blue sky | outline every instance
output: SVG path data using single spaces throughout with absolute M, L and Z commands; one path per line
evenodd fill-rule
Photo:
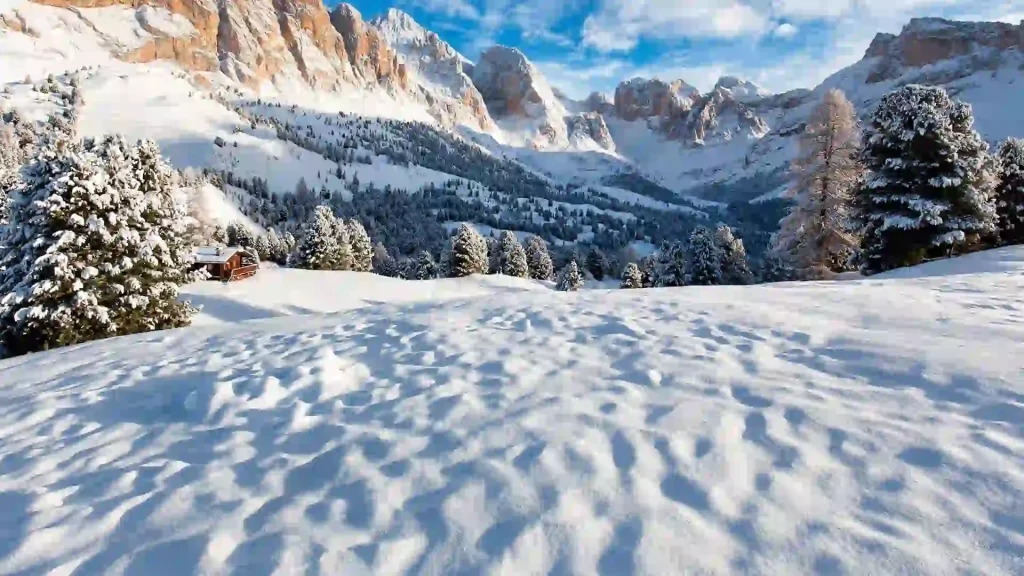
M 1016 23 L 1024 19 L 1024 0 L 435 0 L 349 0 L 369 19 L 393 7 L 402 9 L 474 60 L 484 48 L 499 43 L 520 48 L 548 77 L 553 84 L 574 97 L 582 97 L 594 90 L 611 92 L 619 81 L 636 76 L 682 79 L 702 89 L 709 89 L 721 75 L 733 75 L 753 81 L 774 92 L 813 86 L 838 69 L 858 60 L 877 31 L 897 33 L 911 16 L 936 16 L 972 20 L 998 20 Z

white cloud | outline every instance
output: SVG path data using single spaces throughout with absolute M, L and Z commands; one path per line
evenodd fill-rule
M 799 31 L 797 27 L 792 24 L 787 22 L 777 26 L 773 32 L 773 35 L 780 38 L 791 38 L 795 36 Z
M 413 0 L 407 3 L 418 7 L 426 11 L 436 14 L 467 20 L 480 20 L 481 14 L 473 4 L 466 0 Z
M 588 16 L 585 21 L 583 31 L 583 44 L 604 52 L 625 51 L 634 47 L 642 37 L 663 40 L 700 37 L 733 38 L 751 34 L 760 34 L 769 28 L 770 20 L 767 15 L 748 5 L 735 0 L 692 0 L 686 3 L 675 0 L 605 0 L 598 11 Z

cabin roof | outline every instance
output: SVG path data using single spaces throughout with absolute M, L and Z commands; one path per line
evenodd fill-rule
M 194 254 L 196 263 L 203 264 L 222 264 L 228 262 L 234 255 L 244 251 L 242 248 L 221 247 L 204 246 L 196 248 Z

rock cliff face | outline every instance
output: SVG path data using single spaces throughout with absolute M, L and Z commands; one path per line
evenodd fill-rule
M 342 5 L 329 14 L 320 0 L 33 0 L 38 4 L 74 9 L 121 7 L 135 12 L 135 18 L 150 37 L 143 45 L 120 51 L 119 56 L 127 61 L 144 62 L 160 59 L 174 60 L 189 70 L 210 72 L 218 70 L 236 80 L 254 87 L 268 80 L 276 83 L 300 81 L 315 89 L 332 89 L 343 83 L 365 82 L 405 88 L 407 79 L 404 67 L 398 62 L 396 54 L 372 27 L 365 24 L 358 12 L 350 6 Z M 155 16 L 166 14 L 188 21 L 190 28 L 161 26 L 167 18 Z
M 725 141 L 740 137 L 759 138 L 769 131 L 769 127 L 751 106 L 766 96 L 756 85 L 730 77 L 723 77 L 711 92 L 706 95 L 682 80 L 667 83 L 660 80 L 636 78 L 620 84 L 616 89 L 612 111 L 617 117 L 629 122 L 643 120 L 653 129 L 669 138 L 690 146 L 705 145 L 720 140 Z M 591 95 L 587 104 L 595 109 L 601 107 L 600 100 Z
M 535 125 L 537 133 L 550 144 L 565 142 L 567 127 L 565 121 L 567 112 L 543 76 L 518 49 L 501 46 L 495 46 L 484 52 L 472 70 L 472 80 L 494 118 L 508 118 L 514 121 L 528 120 L 530 124 Z
M 390 9 L 386 15 L 373 21 L 372 25 L 400 57 L 412 80 L 410 85 L 415 93 L 428 107 L 433 116 L 446 125 L 466 124 L 486 130 L 492 129 L 494 125 L 481 94 L 474 85 L 470 77 L 473 67 L 465 58 L 436 34 L 423 28 L 407 14 L 397 9 Z
M 951 81 L 950 75 L 966 76 L 979 70 L 997 66 L 1000 55 L 1013 49 L 1024 53 L 1024 24 L 957 22 L 936 18 L 912 19 L 898 35 L 877 34 L 865 54 L 865 58 L 877 58 L 877 63 L 872 74 L 868 77 L 868 82 L 875 83 L 898 78 L 909 68 L 920 68 L 944 61 L 958 60 L 962 63 L 937 72 L 934 81 Z

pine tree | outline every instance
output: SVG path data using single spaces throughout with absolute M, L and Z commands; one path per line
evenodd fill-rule
M 530 273 L 530 277 L 537 280 L 550 280 L 553 275 L 553 264 L 548 251 L 547 245 L 544 240 L 537 236 L 531 236 L 527 241 L 525 247 L 528 265 Z
M 164 158 L 157 144 L 149 140 L 143 140 L 131 152 L 132 169 L 138 180 L 138 190 L 144 201 L 142 213 L 143 223 L 139 234 L 144 240 L 129 257 L 133 262 L 132 269 L 123 276 L 122 287 L 115 287 L 121 294 L 119 302 L 114 305 L 119 334 L 125 334 L 187 326 L 196 311 L 190 304 L 178 301 L 179 287 L 195 280 L 197 276 L 190 271 L 194 261 L 194 237 L 187 198 L 178 181 L 178 175 Z M 123 139 L 107 138 L 107 142 L 119 140 L 113 147 L 127 146 Z
M 352 219 L 348 224 L 349 241 L 351 246 L 352 260 L 352 270 L 359 272 L 369 272 L 373 270 L 373 246 L 370 238 L 362 224 L 358 220 Z
M 212 240 L 216 243 L 222 245 L 228 245 L 228 233 L 227 228 L 222 225 L 218 224 L 214 229 L 212 233 Z
M 488 269 L 488 261 L 487 244 L 483 237 L 473 228 L 467 224 L 462 224 L 451 243 L 448 273 L 449 277 L 464 277 L 476 274 L 485 274 Z
M 255 236 L 244 222 L 237 221 L 228 225 L 227 229 L 228 241 L 229 245 L 233 247 L 252 248 L 255 243 Z
M 566 292 L 579 290 L 584 285 L 584 279 L 575 260 L 570 260 L 559 275 L 556 286 L 557 290 Z
M 731 228 L 724 224 L 719 224 L 715 232 L 717 244 L 721 258 L 721 267 L 722 283 L 730 285 L 747 285 L 754 283 L 754 278 L 748 264 L 746 251 L 742 241 L 734 236 Z
M 1002 143 L 998 152 L 1000 163 L 999 180 L 996 191 L 997 206 L 1000 241 L 1004 244 L 1019 244 L 1024 243 L 1024 139 L 1009 138 Z
M 758 269 L 758 281 L 762 283 L 770 283 L 791 281 L 796 279 L 796 274 L 789 266 L 788 262 L 784 260 L 775 253 L 769 252 L 763 258 Z
M 7 354 L 20 354 L 78 343 L 104 337 L 188 325 L 195 310 L 187 303 L 178 301 L 178 287 L 191 279 L 192 237 L 188 224 L 188 209 L 174 173 L 151 142 L 132 147 L 118 136 L 82 145 L 62 137 L 44 146 L 27 169 L 28 181 L 16 193 L 11 212 L 11 226 L 4 227 L 0 265 L 0 343 Z
M 969 251 L 977 247 L 982 236 L 993 233 L 996 227 L 995 188 L 995 162 L 987 152 L 988 146 L 973 128 L 971 106 L 951 99 L 942 88 L 914 85 L 909 85 L 885 95 L 874 112 L 864 138 L 864 161 L 869 173 L 856 191 L 854 200 L 857 219 L 864 239 L 860 258 L 863 271 L 870 274 Z
M 620 286 L 623 289 L 639 289 L 644 287 L 643 276 L 639 267 L 634 263 L 629 263 L 624 270 L 622 276 L 622 282 Z
M 588 253 L 586 259 L 586 269 L 596 281 L 601 281 L 604 279 L 605 271 L 608 265 L 607 259 L 603 252 L 596 247 L 592 247 Z
M 295 267 L 313 270 L 335 270 L 339 260 L 339 251 L 335 218 L 332 211 L 328 206 L 316 206 L 312 219 L 304 226 L 302 241 L 297 248 L 293 264 Z
M 271 254 L 269 238 L 265 235 L 261 235 L 256 238 L 253 249 L 262 261 L 271 261 Z
M 810 117 L 806 128 L 799 141 L 800 151 L 792 166 L 794 182 L 787 195 L 797 201 L 784 220 L 772 242 L 772 250 L 791 263 L 806 279 L 828 278 L 835 272 L 842 271 L 859 242 L 853 232 L 850 212 L 852 195 L 862 176 L 863 169 L 859 162 L 858 127 L 854 106 L 840 90 L 833 89 L 827 92 Z
M 105 245 L 113 238 L 102 217 L 117 207 L 102 161 L 97 155 L 67 141 L 45 146 L 27 167 L 25 187 L 17 191 L 12 200 L 9 226 L 3 228 L 4 236 L 0 243 L 4 250 L 0 265 L 0 345 L 5 355 L 10 356 L 69 345 L 114 335 L 116 328 L 102 293 L 111 273 L 99 270 L 102 262 L 90 248 Z M 98 226 L 91 228 L 88 223 L 95 220 L 99 214 Z
M 284 241 L 278 233 L 276 229 L 272 228 L 268 231 L 267 238 L 267 242 L 269 253 L 269 260 L 282 265 L 286 260 L 288 251 Z
M 659 251 L 655 256 L 653 269 L 651 273 L 651 284 L 656 287 L 677 287 L 687 285 L 687 254 L 683 245 L 677 241 L 672 243 L 664 243 Z
M 6 222 L 10 199 L 19 180 L 19 172 L 23 161 L 22 152 L 13 128 L 5 124 L 0 126 L 0 227 Z
M 347 271 L 352 269 L 353 258 L 352 257 L 352 250 L 349 237 L 349 228 L 343 219 L 334 218 L 334 221 L 337 250 L 333 270 Z
M 654 282 L 657 263 L 657 254 L 651 254 L 640 259 L 638 266 L 640 270 L 642 278 L 642 286 L 645 288 L 650 288 L 655 286 L 655 282 Z M 685 258 L 683 263 L 684 277 L 685 275 Z
M 486 236 L 485 240 L 488 258 L 488 263 L 487 274 L 492 275 L 501 273 L 502 266 L 501 259 L 501 245 L 499 241 L 492 236 Z
M 529 268 L 525 250 L 519 242 L 515 234 L 508 231 L 503 231 L 500 240 L 500 249 L 501 271 L 502 274 L 514 277 L 525 278 L 529 277 Z
M 413 266 L 414 270 L 410 277 L 416 280 L 431 280 L 439 277 L 439 273 L 437 265 L 433 257 L 429 251 L 421 251 L 415 260 Z
M 686 284 L 695 285 L 717 285 L 722 283 L 721 260 L 721 253 L 718 246 L 715 235 L 710 229 L 704 226 L 697 226 L 691 234 L 688 244 L 686 266 L 687 273 L 686 278 Z

